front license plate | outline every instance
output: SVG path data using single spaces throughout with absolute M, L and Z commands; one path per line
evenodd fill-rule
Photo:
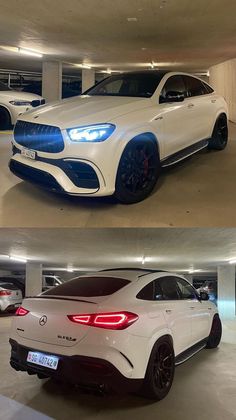
M 36 152 L 32 150 L 28 149 L 25 149 L 25 148 L 21 150 L 21 155 L 27 158 L 29 158 L 33 160 L 35 160 L 36 156 Z
M 59 359 L 57 356 L 47 355 L 43 353 L 37 352 L 33 352 L 29 351 L 28 354 L 27 358 L 27 362 L 28 362 L 45 367 L 55 370 L 56 370 L 58 365 Z

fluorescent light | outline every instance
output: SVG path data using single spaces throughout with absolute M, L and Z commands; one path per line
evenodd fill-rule
M 26 49 L 19 47 L 18 50 L 19 53 L 22 54 L 36 57 L 41 58 L 44 56 L 42 54 L 35 51 Z
M 74 269 L 70 267 L 68 267 L 67 270 L 67 272 L 74 272 Z
M 14 256 L 10 256 L 10 260 L 16 261 L 19 262 L 26 263 L 27 261 L 27 259 L 23 257 Z
M 235 264 L 236 266 L 236 259 L 232 259 L 234 260 L 230 260 L 229 263 L 230 264 Z
M 86 64 L 75 64 L 75 66 L 86 69 L 92 69 L 92 67 L 90 65 Z
M 138 19 L 135 17 L 128 17 L 127 20 L 129 22 L 137 22 Z

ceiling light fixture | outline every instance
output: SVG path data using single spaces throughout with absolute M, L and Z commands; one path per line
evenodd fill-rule
M 151 68 L 154 69 L 155 67 L 155 65 L 153 61 L 150 63 Z
M 236 259 L 231 259 L 233 260 L 229 260 L 229 264 L 235 264 L 236 266 Z
M 42 54 L 35 51 L 26 49 L 19 47 L 18 50 L 19 53 L 25 55 L 33 56 L 35 57 L 42 58 L 43 56 Z
M 9 259 L 10 257 L 10 261 L 11 260 L 23 263 L 27 263 L 27 259 L 23 257 L 21 257 L 10 255 Z
M 135 17 L 128 17 L 127 20 L 129 22 L 136 22 L 139 20 Z
M 68 267 L 67 270 L 67 272 L 74 272 L 74 269 L 72 267 Z

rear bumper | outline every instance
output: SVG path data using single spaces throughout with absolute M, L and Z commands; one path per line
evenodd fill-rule
M 124 377 L 116 367 L 112 363 L 100 358 L 74 355 L 72 356 L 68 356 L 52 353 L 60 358 L 56 372 L 48 368 L 35 365 L 31 363 L 27 362 L 28 351 L 37 351 L 39 350 L 26 347 L 19 344 L 14 340 L 10 339 L 9 341 L 11 345 L 11 355 L 10 364 L 16 371 L 26 371 L 30 374 L 38 374 L 40 378 L 52 377 L 60 379 L 66 382 L 83 386 L 99 387 L 103 385 L 117 392 L 123 391 L 126 392 L 134 392 L 139 390 L 142 384 L 142 379 L 131 379 Z

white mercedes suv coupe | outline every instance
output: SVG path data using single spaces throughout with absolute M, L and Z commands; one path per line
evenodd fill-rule
M 159 71 L 143 71 L 126 73 L 109 77 L 96 85 L 80 96 L 50 104 L 19 118 L 15 128 L 13 146 L 13 155 L 10 162 L 10 170 L 19 177 L 54 191 L 66 194 L 86 196 L 104 196 L 113 194 L 121 203 L 134 203 L 142 200 L 150 194 L 156 184 L 161 168 L 171 165 L 206 147 L 219 150 L 224 149 L 227 143 L 227 107 L 224 99 L 215 93 L 209 85 L 201 80 L 188 74 Z
M 39 378 L 51 377 L 84 386 L 111 388 L 115 390 L 140 391 L 147 397 L 159 400 L 165 397 L 171 388 L 175 367 L 203 348 L 213 348 L 219 345 L 221 337 L 221 322 L 215 305 L 209 301 L 206 291 L 200 294 L 181 276 L 169 272 L 137 269 L 112 269 L 99 272 L 95 274 L 78 277 L 38 296 L 24 299 L 22 306 L 18 310 L 14 320 L 10 338 L 11 350 L 10 364 L 14 369 L 26 371 L 30 374 L 37 374 Z
M 16 123 L 18 117 L 22 115 L 26 112 L 35 108 L 38 106 L 45 104 L 45 99 L 38 95 L 30 93 L 18 91 L 12 89 L 6 86 L 4 83 L 0 82 L 0 130 L 5 130 L 9 128 Z

